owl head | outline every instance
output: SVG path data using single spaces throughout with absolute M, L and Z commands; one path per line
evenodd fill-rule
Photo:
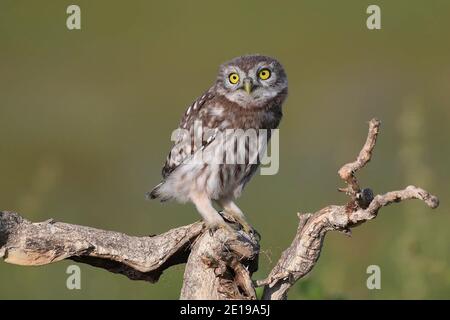
M 288 82 L 286 74 L 281 64 L 275 59 L 270 57 L 259 55 L 247 55 L 238 57 L 221 65 L 216 83 L 216 88 L 217 92 L 229 100 L 245 108 L 251 106 L 261 106 L 278 95 L 287 93 Z

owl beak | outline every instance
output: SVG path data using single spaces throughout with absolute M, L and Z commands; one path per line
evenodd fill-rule
M 248 94 L 250 94 L 253 88 L 253 85 L 251 79 L 244 79 L 243 83 L 244 89 Z

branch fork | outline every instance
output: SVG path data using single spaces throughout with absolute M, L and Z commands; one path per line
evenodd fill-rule
M 325 236 L 328 231 L 338 231 L 350 236 L 351 229 L 365 222 L 376 218 L 380 209 L 390 204 L 412 199 L 420 199 L 431 208 L 437 208 L 439 204 L 438 198 L 421 188 L 412 185 L 400 190 L 374 196 L 371 188 L 361 188 L 355 175 L 371 160 L 380 127 L 380 120 L 372 119 L 369 123 L 369 129 L 366 141 L 355 161 L 344 164 L 337 173 L 347 186 L 338 190 L 348 195 L 350 199 L 345 205 L 330 205 L 314 213 L 298 214 L 299 222 L 296 234 L 291 244 L 283 253 L 267 277 L 262 280 L 252 281 L 251 276 L 257 269 L 260 249 L 258 238 L 239 231 L 232 235 L 227 230 L 219 229 L 212 235 L 205 231 L 204 224 L 200 222 L 172 229 L 160 235 L 139 237 L 129 236 L 122 233 L 57 222 L 52 219 L 38 223 L 33 223 L 23 218 L 17 213 L 6 211 L 0 212 L 0 258 L 9 263 L 21 265 L 43 265 L 67 259 L 105 269 L 111 272 L 122 274 L 133 280 L 143 280 L 153 283 L 157 281 L 165 269 L 177 264 L 186 263 L 180 299 L 257 299 L 255 287 L 264 287 L 262 299 L 273 300 L 286 299 L 289 289 L 312 270 L 320 256 Z

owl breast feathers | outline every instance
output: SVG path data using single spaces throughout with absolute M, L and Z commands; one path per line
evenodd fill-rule
M 251 55 L 236 58 L 222 65 L 214 85 L 195 101 L 185 112 L 178 128 L 175 141 L 162 170 L 163 181 L 147 194 L 151 198 L 157 198 L 163 201 L 174 199 L 180 202 L 190 201 L 194 194 L 204 194 L 210 199 L 216 200 L 237 198 L 246 184 L 256 171 L 260 163 L 259 156 L 270 138 L 270 130 L 277 128 L 282 117 L 282 105 L 287 95 L 287 77 L 280 63 L 272 58 L 259 55 Z M 250 137 L 254 133 L 258 135 L 263 132 L 268 135 L 264 143 L 260 143 L 254 148 Z M 239 136 L 244 138 L 243 148 L 238 147 Z

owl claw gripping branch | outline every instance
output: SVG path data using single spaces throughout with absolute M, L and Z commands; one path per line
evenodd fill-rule
M 244 187 L 255 173 L 260 163 L 259 154 L 266 148 L 267 142 L 252 151 L 252 142 L 245 140 L 243 150 L 237 147 L 237 143 L 228 134 L 220 135 L 225 138 L 219 139 L 219 134 L 232 130 L 244 132 L 244 139 L 250 138 L 245 132 L 252 130 L 257 133 L 264 130 L 269 132 L 266 140 L 270 139 L 270 131 L 277 128 L 282 117 L 282 105 L 287 95 L 288 84 L 285 71 L 278 61 L 270 57 L 259 55 L 248 55 L 235 58 L 221 66 L 215 83 L 187 109 L 178 128 L 190 132 L 189 138 L 181 136 L 175 141 L 162 170 L 163 181 L 147 194 L 149 198 L 163 201 L 174 200 L 181 202 L 193 202 L 210 230 L 227 227 L 226 222 L 214 207 L 213 202 L 219 206 L 240 225 L 246 233 L 257 233 L 247 222 L 243 213 L 234 201 L 239 197 Z M 215 132 L 212 137 L 201 136 L 201 145 L 193 144 L 196 123 L 200 123 L 203 128 Z M 200 153 L 216 159 L 219 153 L 221 162 L 207 161 L 190 161 Z M 242 163 L 228 160 L 242 157 L 241 152 L 245 153 Z

